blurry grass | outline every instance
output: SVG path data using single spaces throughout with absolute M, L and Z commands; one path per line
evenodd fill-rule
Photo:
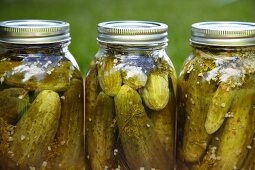
M 24 19 L 44 19 L 63 20 L 69 22 L 71 25 L 71 30 L 72 42 L 70 48 L 70 50 L 76 59 L 83 73 L 85 73 L 88 68 L 88 64 L 97 51 L 98 47 L 96 42 L 97 30 L 97 24 L 100 22 L 114 20 L 142 20 L 157 21 L 165 23 L 169 25 L 169 44 L 167 51 L 176 68 L 178 73 L 185 58 L 190 54 L 191 50 L 189 45 L 189 41 L 191 24 L 195 22 L 206 21 L 216 21 L 220 20 L 237 21 L 246 21 L 255 22 L 255 0 L 183 0 L 139 0 L 134 1 L 120 0 L 0 0 L 0 12 L 1 20 Z

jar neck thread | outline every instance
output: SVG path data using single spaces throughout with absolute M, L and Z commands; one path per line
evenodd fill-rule
M 0 43 L 0 53 L 4 53 L 8 51 L 19 51 L 19 53 L 36 53 L 40 52 L 52 54 L 57 52 L 64 53 L 68 51 L 68 47 L 70 43 L 70 41 L 66 41 L 66 42 L 57 43 L 47 44 L 16 44 L 4 43 Z
M 156 45 L 150 46 L 139 46 L 123 45 L 119 45 L 104 43 L 99 43 L 99 47 L 107 50 L 122 51 L 149 51 L 162 50 L 166 49 L 167 45 L 168 45 L 168 43 L 154 44 Z
M 193 49 L 193 55 L 194 53 L 196 57 L 210 57 L 208 58 L 215 57 L 232 57 L 249 58 L 255 58 L 255 46 L 234 47 L 229 47 L 215 46 L 199 45 L 195 44 L 191 44 L 191 45 Z
M 232 46 L 234 47 L 230 46 L 216 46 L 202 45 L 191 43 L 190 42 L 190 46 L 193 48 L 199 49 L 201 50 L 203 49 L 213 51 L 246 51 L 255 50 L 255 45 L 253 46 L 238 46 L 240 47 Z

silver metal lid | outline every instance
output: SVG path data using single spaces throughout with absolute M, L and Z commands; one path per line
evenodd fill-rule
M 108 22 L 98 23 L 98 37 L 97 39 L 99 43 L 103 43 L 119 45 L 139 46 L 144 45 L 149 46 L 153 46 L 165 43 L 167 43 L 168 39 L 167 38 L 168 33 L 167 35 L 168 26 L 165 24 L 156 22 L 140 21 L 112 21 Z
M 192 33 L 190 41 L 195 44 L 209 45 L 216 46 L 250 46 L 255 45 L 255 23 L 245 22 L 199 22 L 201 23 L 196 23 L 192 25 Z
M 60 21 L 46 20 L 14 20 L 10 21 L 6 21 L 0 22 L 0 42 L 6 43 L 17 44 L 44 44 L 61 42 L 70 40 L 69 28 L 69 24 L 65 22 Z

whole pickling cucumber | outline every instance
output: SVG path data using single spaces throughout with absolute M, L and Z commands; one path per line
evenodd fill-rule
M 184 125 L 184 130 L 181 150 L 180 153 L 181 159 L 187 162 L 197 162 L 202 157 L 206 150 L 210 139 L 210 135 L 206 131 L 204 126 L 206 119 L 208 109 L 211 102 L 212 97 L 214 93 L 214 84 L 210 83 L 205 80 L 200 76 L 202 71 L 207 68 L 208 63 L 205 62 L 199 58 L 195 58 L 186 63 L 187 65 L 184 66 L 184 70 L 181 74 L 179 81 L 180 96 L 182 100 L 183 99 L 181 108 L 184 105 L 183 113 L 180 113 L 185 116 Z M 193 68 L 199 68 L 202 63 L 205 68 L 201 68 L 202 70 Z
M 61 113 L 59 125 L 56 135 L 56 143 L 58 143 L 58 147 L 56 151 L 59 155 L 49 161 L 52 169 L 75 168 L 78 161 L 81 157 L 85 157 L 81 153 L 84 149 L 83 145 L 84 145 L 83 127 L 84 123 L 83 107 L 83 85 L 82 81 L 77 79 L 73 79 L 68 90 L 64 92 L 63 96 L 61 98 Z
M 105 169 L 106 167 L 111 168 L 112 168 L 113 164 L 114 150 L 114 145 L 115 133 L 116 129 L 113 125 L 114 115 L 114 102 L 113 98 L 107 95 L 103 92 L 100 92 L 97 98 L 95 109 L 92 115 L 91 116 L 88 127 L 87 135 L 88 155 L 91 169 L 94 170 Z
M 230 87 L 225 82 L 221 82 L 218 87 L 212 99 L 212 101 L 209 107 L 205 124 L 205 126 L 207 133 L 211 134 L 215 132 L 220 128 L 223 123 L 225 119 L 225 115 L 226 115 L 228 111 L 235 96 L 237 90 Z
M 97 76 L 97 67 L 96 62 L 94 59 L 90 64 L 90 69 L 87 74 L 85 78 L 85 137 L 85 151 L 87 152 L 88 149 L 86 148 L 88 147 L 87 142 L 88 138 L 87 137 L 89 120 L 90 120 L 95 108 L 98 92 L 99 91 L 98 89 L 100 88 Z M 88 166 L 88 163 L 86 163 L 86 166 Z
M 167 73 L 163 73 L 153 72 L 148 76 L 148 79 L 144 89 L 143 90 L 142 96 L 143 100 L 147 107 L 148 107 L 153 110 L 160 110 L 164 108 L 167 105 L 169 98 L 168 76 Z
M 94 64 L 92 64 L 90 69 L 86 76 L 85 81 L 85 115 L 85 123 L 86 121 L 85 127 L 88 123 L 88 121 L 94 111 L 94 110 L 96 103 L 96 99 L 97 99 L 99 83 L 97 77 L 97 66 Z
M 17 124 L 15 133 L 13 135 L 13 140 L 10 146 L 10 150 L 13 154 L 9 158 L 14 161 L 17 166 L 26 169 L 30 167 L 40 167 L 47 155 L 48 151 L 48 147 L 53 140 L 57 130 L 60 114 L 61 109 L 61 105 L 59 96 L 56 92 L 49 90 L 42 90 L 33 102 L 29 109 L 22 117 Z
M 120 135 L 121 142 L 124 152 L 128 164 L 130 169 L 137 169 L 141 168 L 148 169 L 154 169 L 166 170 L 171 169 L 172 163 L 169 159 L 164 148 L 161 144 L 156 133 L 153 125 L 151 121 L 145 112 L 140 95 L 133 89 L 127 85 L 123 85 L 120 90 L 118 94 L 114 97 L 116 111 L 117 121 L 118 126 Z

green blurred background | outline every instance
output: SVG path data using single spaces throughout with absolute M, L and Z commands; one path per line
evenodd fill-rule
M 97 33 L 97 24 L 100 22 L 114 20 L 145 20 L 162 22 L 169 25 L 169 44 L 167 51 L 178 73 L 185 58 L 190 54 L 191 50 L 189 45 L 189 41 L 191 24 L 195 22 L 206 21 L 217 21 L 221 20 L 234 21 L 246 21 L 255 22 L 255 0 L 170 0 L 0 0 L 0 20 L 27 19 L 44 19 L 61 20 L 69 22 L 71 25 L 71 30 L 72 42 L 70 46 L 70 50 L 76 59 L 83 73 L 87 71 L 89 62 L 98 50 L 96 39 Z

